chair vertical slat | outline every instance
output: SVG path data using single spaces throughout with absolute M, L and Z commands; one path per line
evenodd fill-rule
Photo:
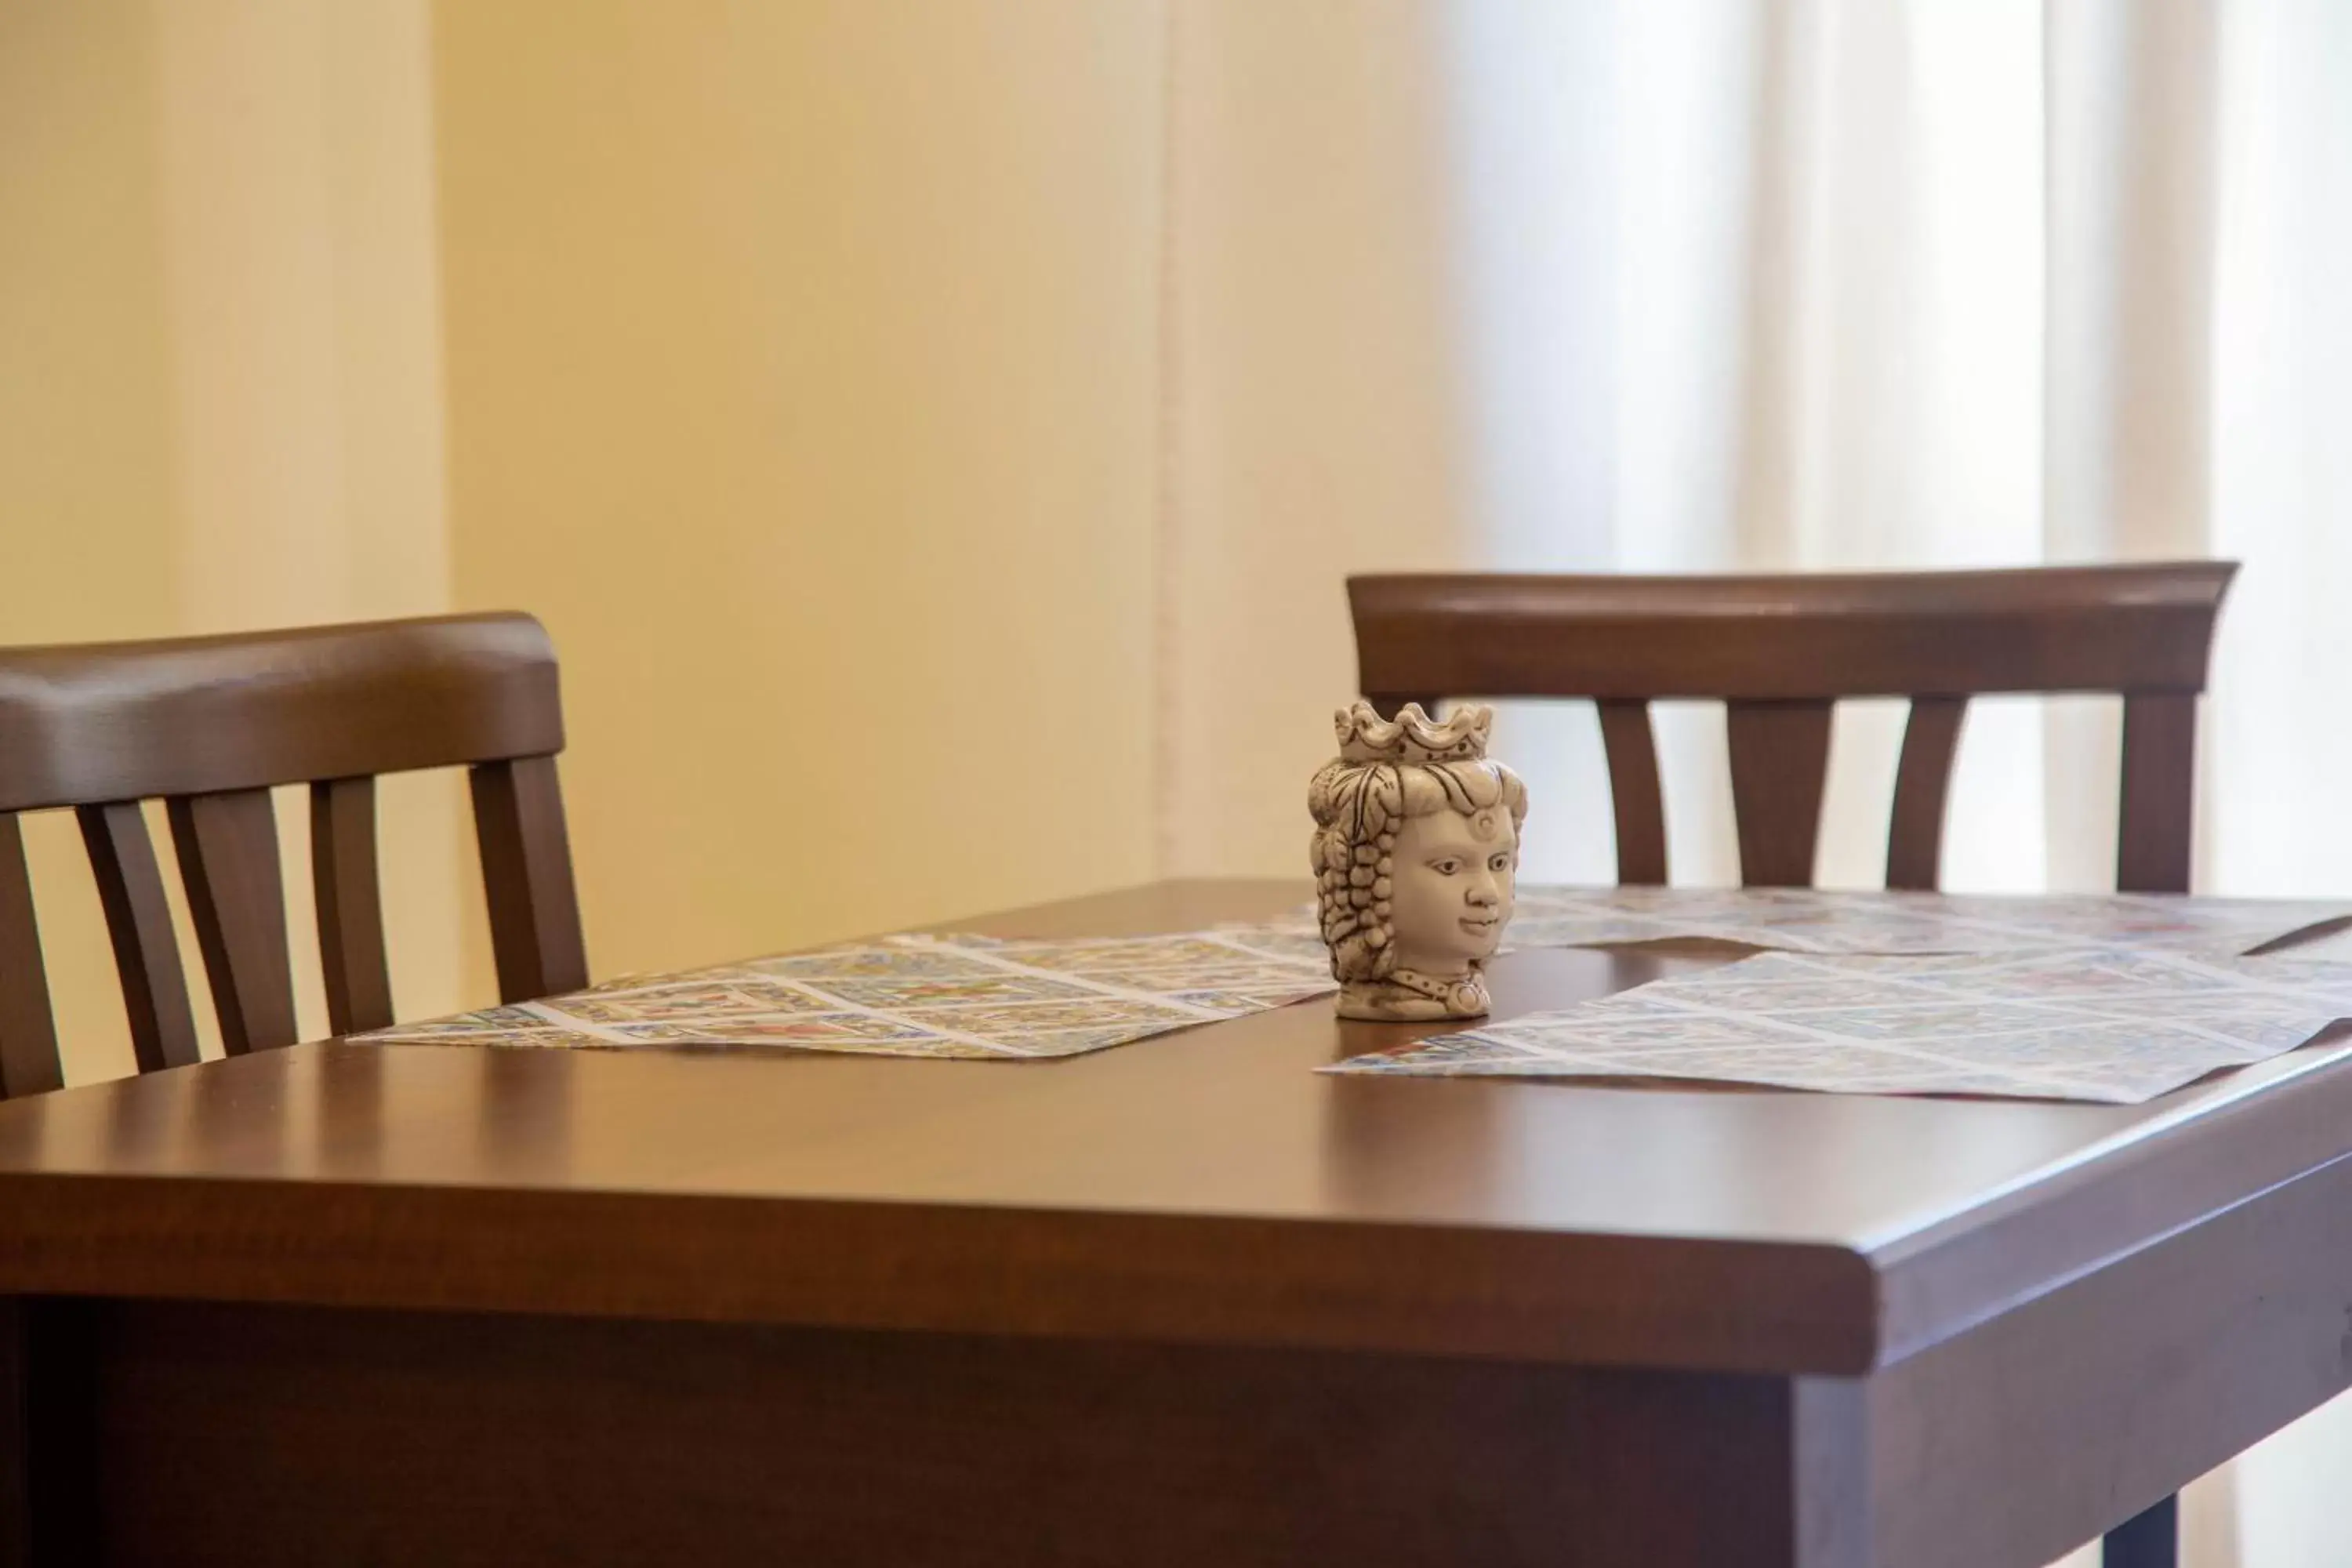
M 1831 741 L 1833 704 L 1825 700 L 1734 700 L 1727 704 L 1727 733 L 1743 885 L 1753 887 L 1806 887 L 1811 884 Z
M 1966 697 L 1918 696 L 1911 700 L 1898 765 L 1891 814 L 1885 885 L 1894 889 L 1934 890 L 1939 885 L 1940 859 L 1949 786 L 1968 705 Z
M 1667 881 L 1668 870 L 1663 795 L 1650 707 L 1646 701 L 1612 700 L 1596 702 L 1609 773 L 1614 823 L 1618 881 L 1625 885 L 1664 886 Z
M 559 782 L 551 755 L 477 765 L 470 773 L 496 966 L 502 1001 L 513 1003 L 580 989 L 587 984 L 586 963 Z
M 394 1023 L 379 885 L 373 778 L 362 776 L 314 783 L 310 790 L 312 872 L 330 1027 L 337 1036 L 385 1027 Z
M 268 790 L 256 788 L 171 798 L 167 809 L 192 920 L 208 977 L 226 1050 L 232 1055 L 293 1044 L 297 1036 L 281 862 L 274 809 Z
M 63 1087 L 63 1076 L 20 822 L 16 813 L 0 813 L 0 1099 Z
M 2190 884 L 2196 741 L 2197 697 L 2189 692 L 2129 695 L 2125 703 L 2117 852 L 2117 889 L 2127 892 L 2188 892 Z
M 118 967 L 137 1065 L 142 1072 L 195 1063 L 200 1055 L 182 963 L 155 853 L 138 802 L 125 801 L 77 806 L 76 812 L 92 867 Z

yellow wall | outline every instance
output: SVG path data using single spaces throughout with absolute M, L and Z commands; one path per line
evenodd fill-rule
M 0 644 L 140 636 L 507 605 L 540 612 L 564 656 L 573 746 L 564 769 L 593 965 L 600 974 L 806 942 L 1140 879 L 1155 870 L 1155 583 L 1165 12 L 1158 0 L 643 5 L 639 0 L 0 0 Z M 455 793 L 446 780 L 388 789 L 385 868 L 398 1000 L 413 1015 L 483 998 L 478 897 Z M 45 938 L 78 1079 L 128 1068 L 112 973 L 69 818 L 34 823 Z M 289 903 L 308 913 L 299 816 L 287 823 Z
M 177 543 L 165 520 L 171 510 L 173 452 L 151 38 L 143 5 L 6 3 L 0 5 L 0 643 L 145 634 L 177 624 Z M 74 1068 L 89 1076 L 128 1068 L 129 1055 L 107 949 L 70 820 L 44 815 L 28 826 L 61 1025 L 83 1048 Z
M 599 973 L 714 958 L 1142 879 L 1152 873 L 1152 543 L 1161 10 L 1155 0 L 746 5 L 707 0 L 518 0 L 438 7 L 436 64 L 455 584 L 463 606 L 529 605 L 548 621 L 564 659 L 572 742 L 564 774 L 593 965 Z
M 1437 68 L 1446 47 L 1441 9 L 1419 0 L 1351 0 L 1345 5 L 1269 5 L 1265 0 L 1182 0 L 1176 36 L 1183 88 L 1172 117 L 1171 354 L 1169 513 L 1163 583 L 1170 633 L 1161 676 L 1167 740 L 1161 816 L 1165 869 L 1180 875 L 1298 875 L 1307 862 L 1306 781 L 1330 752 L 1329 713 L 1355 692 L 1354 646 L 1342 581 L 1349 573 L 1466 566 L 1454 411 L 1459 398 L 1448 298 L 1446 131 Z
M 0 0 L 0 644 L 147 636 L 439 610 L 448 597 L 425 0 L 327 5 L 297 0 Z M 386 788 L 383 831 L 395 988 L 404 1006 L 439 1010 L 463 999 L 458 800 L 447 781 L 402 780 Z M 30 826 L 45 947 L 76 1078 L 128 1070 L 128 1047 L 102 927 L 70 817 L 43 813 Z M 306 838 L 299 809 L 282 799 L 290 905 L 307 921 Z M 304 973 L 304 1019 L 324 1028 L 314 972 Z

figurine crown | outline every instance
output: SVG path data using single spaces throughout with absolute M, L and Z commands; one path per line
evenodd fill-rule
M 1368 701 L 1358 700 L 1334 716 L 1341 760 L 1349 762 L 1416 764 L 1485 760 L 1492 722 L 1493 710 L 1482 705 L 1465 705 L 1453 709 L 1443 721 L 1432 720 L 1418 704 L 1406 703 L 1394 721 L 1383 720 Z

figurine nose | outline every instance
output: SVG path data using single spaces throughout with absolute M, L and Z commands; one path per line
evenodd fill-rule
M 1491 874 L 1481 872 L 1471 882 L 1466 891 L 1466 897 L 1469 903 L 1475 906 L 1491 906 L 1499 903 L 1499 890 Z

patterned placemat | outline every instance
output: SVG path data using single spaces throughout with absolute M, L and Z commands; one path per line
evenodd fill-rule
M 2352 923 L 2352 902 L 2240 900 L 2158 894 L 2008 896 L 1873 890 L 1721 889 L 1637 887 L 1589 889 L 1529 885 L 1518 889 L 1517 911 L 1506 932 L 1506 949 L 1624 944 L 1664 940 L 1711 940 L 1779 951 L 1867 955 L 1958 953 L 2113 946 L 2240 953 L 2293 936 Z M 1312 932 L 1311 905 L 1285 922 L 1288 929 Z
M 2218 1069 L 2262 1060 L 2305 1044 L 2336 1020 L 2352 1016 L 2352 965 L 2273 958 L 2208 957 L 2137 948 L 1902 959 L 1769 953 L 1697 974 L 1668 978 L 1563 1010 L 1535 1014 L 1330 1066 L 1328 1072 L 1445 1076 L 1693 1079 L 1850 1093 L 1982 1095 L 2139 1103 Z
M 567 996 L 500 1007 L 353 1037 L 369 1043 L 432 1043 L 534 1047 L 760 1047 L 870 1055 L 994 1059 L 1067 1057 L 1292 1002 L 1335 989 L 1320 942 L 1275 927 L 1238 926 L 1167 935 L 1087 940 L 1002 940 L 972 935 L 908 936 L 693 971 L 617 980 Z
M 1072 1056 L 1328 994 L 1336 989 L 1310 911 L 1278 921 L 1141 937 L 1008 940 L 965 934 L 906 936 L 673 973 L 628 977 L 568 995 L 404 1026 L 354 1037 L 376 1043 L 437 1043 L 549 1047 L 748 1047 L 907 1057 L 1027 1059 Z M 1703 938 L 1805 954 L 2052 953 L 2128 948 L 2130 954 L 2239 953 L 2294 934 L 2352 922 L 2352 905 L 2136 895 L 2035 898 L 1791 889 L 1583 889 L 1523 888 L 1507 946 L 1521 949 Z M 1429 1070 L 1500 1072 L 1463 1041 L 1499 1042 L 1526 1019 L 1439 1042 L 1466 1065 Z M 1420 1071 L 1441 1056 L 1382 1058 L 1348 1070 Z

